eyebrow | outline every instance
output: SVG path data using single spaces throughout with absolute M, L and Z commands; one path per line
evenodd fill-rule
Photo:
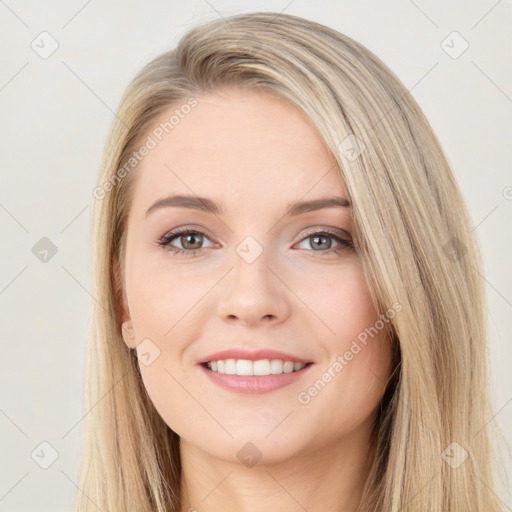
M 173 195 L 158 200 L 147 210 L 145 215 L 147 216 L 152 212 L 158 209 L 169 207 L 178 207 L 192 209 L 218 215 L 223 213 L 222 208 L 214 201 L 208 198 L 188 195 Z M 333 196 L 329 196 L 311 200 L 294 202 L 290 203 L 285 210 L 285 216 L 297 216 L 309 212 L 327 208 L 350 208 L 350 201 L 343 197 Z

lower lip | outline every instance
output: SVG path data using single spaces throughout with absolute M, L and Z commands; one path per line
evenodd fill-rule
M 273 374 L 262 376 L 243 376 L 227 374 L 222 374 L 210 370 L 201 365 L 200 368 L 212 382 L 225 389 L 234 392 L 245 394 L 262 394 L 277 390 L 292 384 L 298 381 L 307 373 L 312 364 L 309 364 L 300 370 L 289 373 Z

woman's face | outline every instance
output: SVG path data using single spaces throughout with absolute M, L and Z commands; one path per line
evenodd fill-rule
M 129 216 L 125 262 L 125 320 L 132 319 L 141 375 L 150 398 L 164 421 L 186 442 L 207 455 L 228 460 L 272 462 L 368 438 L 370 425 L 391 369 L 391 346 L 371 300 L 360 260 L 351 244 L 351 209 L 343 202 L 347 195 L 335 168 L 335 163 L 313 127 L 297 109 L 271 95 L 244 90 L 228 89 L 197 97 L 198 104 L 160 139 L 150 134 L 157 144 L 139 164 Z M 317 208 L 297 204 L 327 198 L 339 198 L 339 205 Z M 154 124 L 166 123 L 178 106 L 174 106 Z M 189 199 L 168 199 L 186 195 Z

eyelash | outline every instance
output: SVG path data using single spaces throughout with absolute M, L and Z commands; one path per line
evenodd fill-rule
M 187 227 L 167 233 L 157 241 L 158 245 L 167 249 L 177 255 L 181 254 L 187 257 L 192 257 L 204 249 L 193 249 L 189 250 L 185 249 L 181 249 L 171 245 L 170 243 L 179 237 L 185 234 L 197 234 L 207 238 L 205 234 L 197 230 Z M 319 235 L 334 239 L 340 244 L 338 247 L 330 248 L 324 251 L 321 250 L 313 252 L 324 253 L 338 252 L 341 250 L 348 248 L 355 248 L 352 242 L 344 239 L 335 233 L 326 229 L 323 230 L 307 232 L 300 241 L 299 243 L 314 235 Z

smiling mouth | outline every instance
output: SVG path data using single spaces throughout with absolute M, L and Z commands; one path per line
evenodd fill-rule
M 259 360 L 237 359 L 221 359 L 223 360 L 209 361 L 201 365 L 214 373 L 222 374 L 244 376 L 261 376 L 285 374 L 297 372 L 313 363 L 305 363 L 281 360 L 282 359 L 263 359 Z

